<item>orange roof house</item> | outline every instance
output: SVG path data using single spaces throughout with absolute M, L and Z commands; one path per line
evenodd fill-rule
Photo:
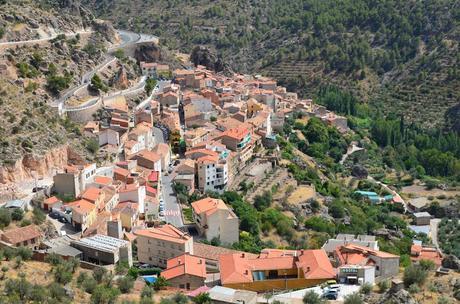
M 221 255 L 219 260 L 222 285 L 230 288 L 243 289 L 260 292 L 276 289 L 291 289 L 304 288 L 315 285 L 336 277 L 336 273 L 324 250 L 286 250 L 264 249 L 259 256 L 255 257 L 248 255 L 244 253 Z
M 50 210 L 54 207 L 58 207 L 62 205 L 63 202 L 55 196 L 52 196 L 44 200 L 42 204 L 42 208 L 45 210 Z
M 433 262 L 437 266 L 441 266 L 443 257 L 441 253 L 436 248 L 432 247 L 423 247 L 422 245 L 414 244 L 411 247 L 411 257 L 410 257 L 413 262 L 416 262 L 422 260 L 429 260 Z
M 25 247 L 38 248 L 42 235 L 40 231 L 37 226 L 33 225 L 28 225 L 28 226 L 12 229 L 6 231 L 2 233 L 0 237 L 2 241 L 9 243 L 16 247 L 24 246 Z
M 206 264 L 204 259 L 186 253 L 182 255 L 168 260 L 167 263 L 167 269 L 161 272 L 161 276 L 168 280 L 169 284 L 174 287 L 179 288 L 190 290 L 193 290 L 202 286 L 203 286 L 206 278 Z
M 197 214 L 201 214 L 204 213 L 209 216 L 220 209 L 227 210 L 229 209 L 224 202 L 220 199 L 216 199 L 208 197 L 203 199 L 196 201 L 191 204 L 194 212 Z

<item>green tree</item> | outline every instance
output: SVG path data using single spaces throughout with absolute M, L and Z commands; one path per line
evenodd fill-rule
M 254 199 L 254 206 L 257 210 L 261 211 L 267 209 L 265 208 L 269 208 L 272 202 L 272 195 L 270 191 L 263 191 L 265 192 L 261 195 L 256 195 Z
M 15 208 L 11 214 L 11 216 L 12 220 L 17 221 L 21 221 L 23 219 L 24 213 L 23 209 L 21 208 Z
M 91 87 L 93 90 L 107 92 L 108 90 L 108 88 L 107 87 L 99 76 L 100 75 L 95 74 L 94 75 L 91 80 Z
M 149 95 L 150 95 L 157 84 L 157 82 L 156 80 L 152 78 L 148 78 L 146 81 L 145 88 L 146 94 Z
M 115 303 L 116 300 L 120 293 L 121 292 L 117 289 L 113 287 L 107 287 L 103 285 L 97 285 L 93 291 L 93 292 L 90 299 L 92 304 L 111 304 Z
M 210 293 L 203 292 L 199 294 L 192 299 L 193 303 L 200 304 L 208 304 L 212 303 L 212 300 L 209 294 Z
M 158 276 L 156 281 L 153 283 L 153 287 L 156 291 L 164 289 L 165 287 L 169 285 L 167 281 L 164 277 L 160 276 Z

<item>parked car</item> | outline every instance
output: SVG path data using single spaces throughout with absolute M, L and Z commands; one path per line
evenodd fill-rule
M 325 293 L 323 293 L 322 297 L 329 300 L 337 300 L 338 296 L 338 291 L 331 290 Z
M 49 216 L 54 219 L 57 219 L 61 217 L 59 213 L 55 212 L 51 212 L 50 214 L 49 212 Z
M 67 219 L 64 217 L 60 217 L 59 216 L 58 221 L 65 224 L 66 222 L 67 224 Z

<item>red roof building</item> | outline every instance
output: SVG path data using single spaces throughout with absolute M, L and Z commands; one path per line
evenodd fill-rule
M 168 280 L 169 284 L 174 287 L 183 289 L 192 290 L 203 286 L 206 279 L 206 264 L 204 259 L 186 253 L 182 255 L 168 260 L 167 263 L 167 269 L 161 272 L 161 276 Z

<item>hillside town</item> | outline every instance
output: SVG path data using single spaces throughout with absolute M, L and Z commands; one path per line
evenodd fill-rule
M 306 292 L 288 294 L 292 290 L 313 290 L 326 299 L 336 300 L 359 290 L 365 284 L 373 285 L 386 280 L 392 280 L 393 288 L 400 288 L 401 282 L 398 277 L 401 257 L 381 250 L 375 236 L 342 234 L 328 240 L 318 249 L 291 249 L 265 248 L 258 254 L 231 248 L 240 238 L 240 220 L 231 207 L 215 195 L 238 188 L 254 166 L 278 167 L 281 159 L 277 139 L 287 120 L 295 113 L 318 118 L 341 133 L 350 132 L 346 119 L 307 99 L 302 99 L 267 77 L 236 74 L 229 76 L 211 71 L 200 65 L 193 68 L 170 70 L 168 65 L 140 61 L 140 69 L 144 76 L 157 80 L 152 97 L 132 109 L 124 96 L 104 105 L 102 119 L 85 121 L 83 136 L 98 143 L 98 152 L 104 160 L 98 163 L 68 164 L 56 172 L 51 186 L 35 189 L 39 195 L 30 203 L 19 200 L 7 202 L 4 207 L 11 210 L 38 208 L 47 214 L 57 233 L 45 232 L 33 224 L 6 230 L 1 236 L 2 246 L 30 247 L 38 258 L 54 253 L 65 259 L 76 258 L 87 268 L 104 267 L 112 271 L 117 264 L 125 263 L 130 267 L 157 270 L 143 277 L 148 283 L 164 278 L 168 287 L 182 292 L 191 298 L 207 292 L 214 303 L 260 303 L 262 294 L 273 294 L 269 302 L 297 303 Z M 441 267 L 442 255 L 437 249 L 414 242 L 411 251 L 413 261 L 428 260 Z M 376 193 L 360 192 L 372 202 L 394 200 L 394 196 L 379 198 Z M 417 225 L 429 225 L 430 214 L 414 213 Z M 184 198 L 192 201 L 188 209 L 180 199 Z M 172 75 L 169 80 L 163 75 Z

